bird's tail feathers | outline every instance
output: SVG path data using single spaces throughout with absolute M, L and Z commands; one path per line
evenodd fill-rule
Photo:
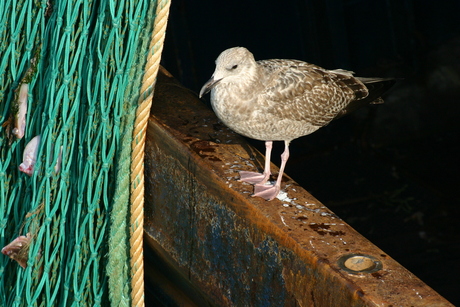
M 355 77 L 365 85 L 368 90 L 368 94 L 365 98 L 356 100 L 352 102 L 340 112 L 339 112 L 335 118 L 339 118 L 349 113 L 366 105 L 371 104 L 380 104 L 384 102 L 380 96 L 384 94 L 388 90 L 396 83 L 396 79 L 390 78 L 369 78 Z

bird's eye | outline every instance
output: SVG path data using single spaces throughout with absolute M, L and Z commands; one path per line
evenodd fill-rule
M 236 64 L 234 65 L 227 70 L 234 70 L 239 66 Z

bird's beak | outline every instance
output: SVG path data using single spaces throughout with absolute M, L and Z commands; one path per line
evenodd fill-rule
M 221 78 L 217 80 L 214 79 L 214 76 L 213 76 L 205 83 L 201 89 L 199 94 L 199 98 L 206 94 L 222 80 L 222 78 Z

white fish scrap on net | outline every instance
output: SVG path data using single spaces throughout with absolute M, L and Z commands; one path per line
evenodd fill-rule
M 23 157 L 23 162 L 19 166 L 19 170 L 24 173 L 30 176 L 33 174 L 37 158 L 39 147 L 41 140 L 41 136 L 37 135 L 27 144 L 24 150 Z M 62 146 L 61 146 L 54 169 L 56 174 L 60 171 L 62 160 Z

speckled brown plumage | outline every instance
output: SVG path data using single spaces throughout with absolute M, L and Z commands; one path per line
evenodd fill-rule
M 216 68 L 212 78 L 201 88 L 200 97 L 211 89 L 211 104 L 216 114 L 223 123 L 236 132 L 248 137 L 268 142 L 266 159 L 269 160 L 272 141 L 285 141 L 286 147 L 279 176 L 281 176 L 289 153 L 288 148 L 289 142 L 299 137 L 309 134 L 326 125 L 335 118 L 343 115 L 363 104 L 382 102 L 379 96 L 395 82 L 391 79 L 365 78 L 354 77 L 352 72 L 341 70 L 327 70 L 315 65 L 296 60 L 287 60 L 277 59 L 256 61 L 251 53 L 244 47 L 236 47 L 223 51 L 216 60 Z M 241 172 L 241 180 L 256 183 L 255 195 L 270 199 L 276 197 L 279 191 L 280 178 L 272 188 L 265 185 L 270 175 L 269 162 L 265 166 L 265 173 L 259 176 L 254 173 Z M 369 90 L 375 88 L 379 91 L 377 95 Z

